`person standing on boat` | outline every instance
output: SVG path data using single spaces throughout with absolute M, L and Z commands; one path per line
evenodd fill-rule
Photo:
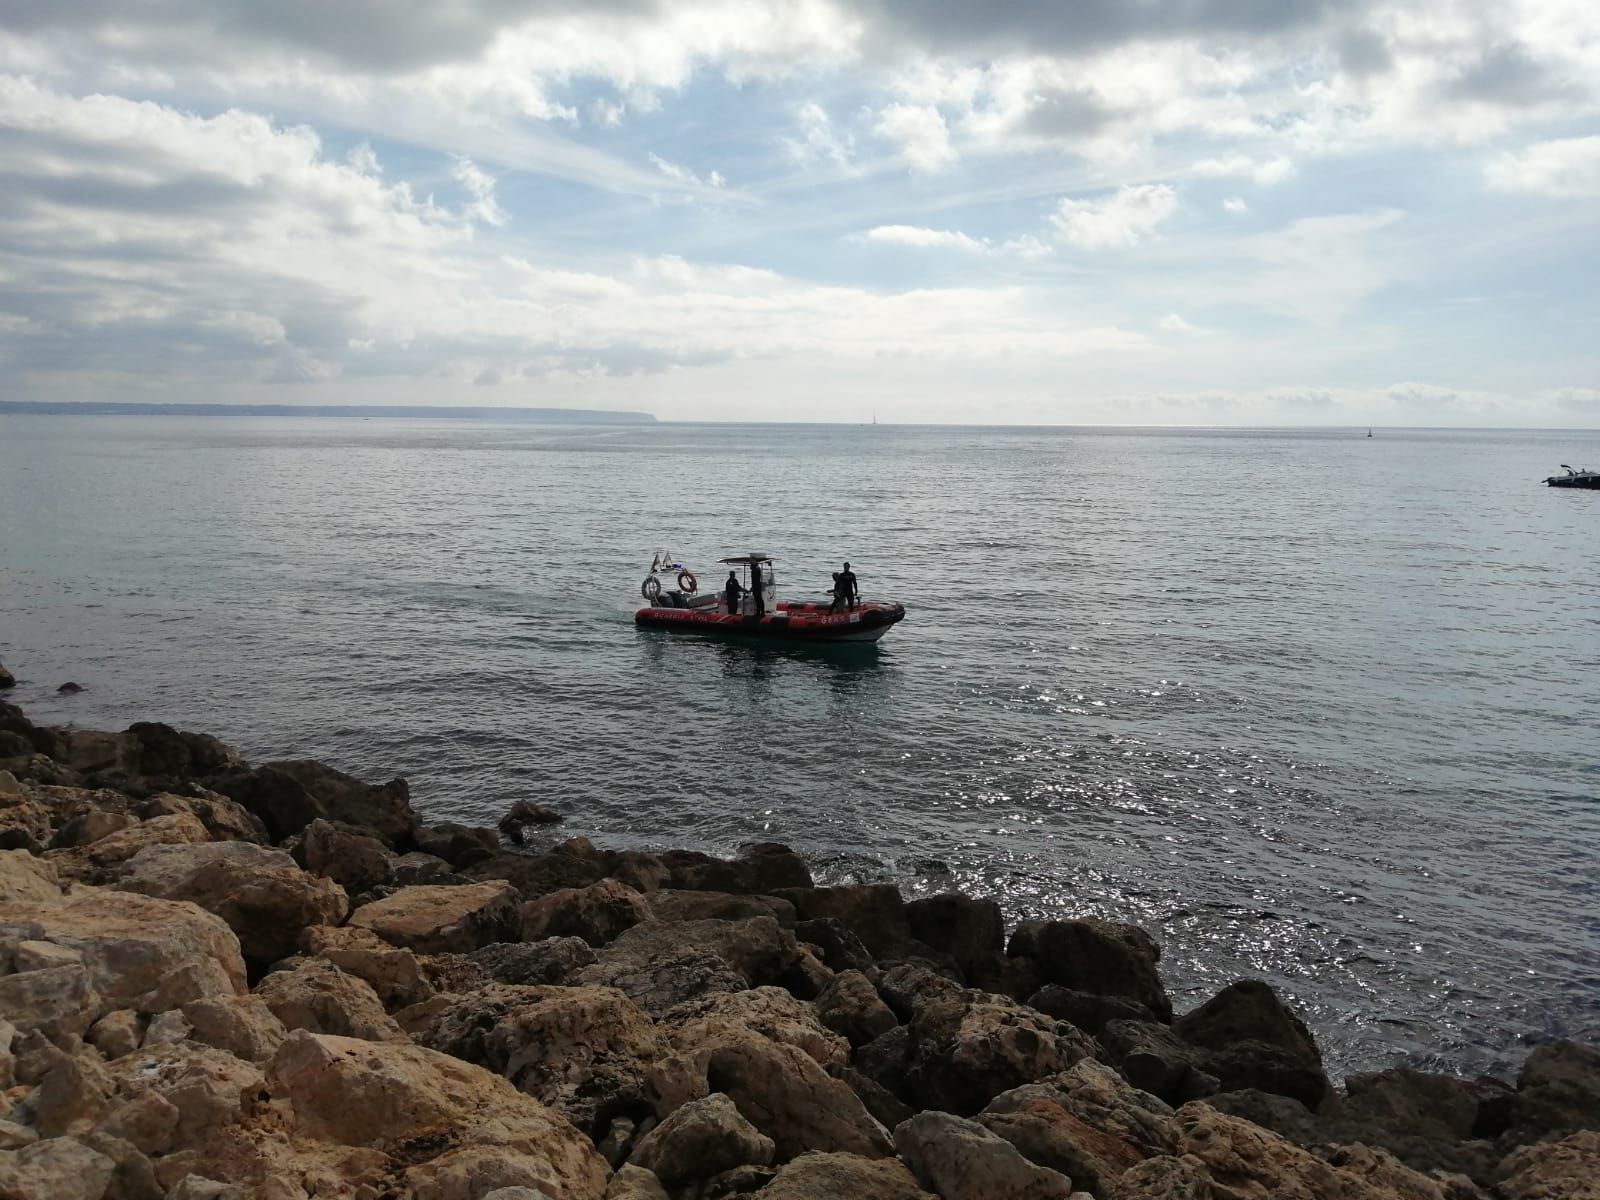
M 844 562 L 843 569 L 837 577 L 837 588 L 841 591 L 847 607 L 855 607 L 859 602 L 859 596 L 857 580 L 848 562 Z
M 744 589 L 738 581 L 735 570 L 730 570 L 725 586 L 723 590 L 725 603 L 729 614 L 737 615 L 740 611 L 740 600 Z
M 765 614 L 764 602 L 765 598 L 762 577 L 762 565 L 758 562 L 751 562 L 751 591 L 753 602 L 753 613 L 758 620 Z

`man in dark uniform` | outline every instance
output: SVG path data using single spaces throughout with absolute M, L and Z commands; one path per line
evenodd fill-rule
M 760 619 L 765 613 L 764 603 L 765 599 L 762 578 L 762 565 L 758 562 L 751 562 L 751 590 L 753 602 L 753 611 L 756 618 Z
M 857 580 L 848 562 L 844 562 L 843 569 L 837 577 L 837 587 L 842 591 L 846 606 L 855 607 L 859 602 L 859 596 Z
M 723 590 L 725 603 L 729 613 L 737 615 L 740 610 L 740 600 L 744 589 L 737 579 L 735 571 L 730 569 L 728 577 Z

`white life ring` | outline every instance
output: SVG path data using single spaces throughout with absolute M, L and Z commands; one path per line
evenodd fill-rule
M 661 592 L 661 585 L 658 579 L 652 574 L 646 578 L 641 586 L 641 594 L 643 598 L 653 604 L 658 600 Z

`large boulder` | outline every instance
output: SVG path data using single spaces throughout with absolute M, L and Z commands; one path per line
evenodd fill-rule
M 758 1193 L 762 1200 L 939 1200 L 919 1186 L 910 1171 L 897 1159 L 870 1158 L 842 1153 L 809 1152 L 801 1155 L 781 1168 L 775 1178 Z
M 1149 1008 L 1161 1021 L 1170 1021 L 1173 1007 L 1158 973 L 1159 947 L 1149 934 L 1136 926 L 1091 919 L 1021 923 L 1014 932 L 1007 953 L 1035 959 L 1046 981 L 1077 991 L 1125 997 Z
M 795 1046 L 826 1068 L 846 1066 L 850 1052 L 846 1041 L 821 1023 L 812 1005 L 798 1000 L 782 988 L 767 986 L 742 991 L 715 993 L 682 1003 L 657 1018 L 673 1050 L 684 1052 L 713 1045 L 731 1036 L 736 1038 L 752 1033 L 778 1043 Z
M 406 1041 L 405 1034 L 386 1012 L 377 994 L 365 981 L 320 958 L 312 958 L 299 963 L 294 969 L 273 972 L 260 981 L 255 992 L 288 1031 L 299 1030 L 374 1041 Z
M 815 1000 L 816 1016 L 825 1026 L 848 1039 L 852 1046 L 863 1046 L 899 1024 L 894 1012 L 882 1001 L 877 990 L 862 972 L 847 969 L 835 975 Z
M 618 954 L 614 944 L 598 962 L 579 968 L 570 981 L 578 985 L 613 987 L 625 994 L 653 1017 L 659 1017 L 681 1003 L 710 994 L 741 991 L 749 986 L 748 979 L 719 954 L 708 948 L 685 946 L 666 946 L 653 953 L 635 945 Z
M 378 786 L 371 785 L 309 759 L 267 763 L 253 770 L 234 770 L 209 781 L 212 788 L 233 798 L 261 819 L 276 842 L 298 833 L 318 818 L 370 831 L 393 849 L 409 849 L 418 823 L 410 803 L 408 786 L 402 778 Z
M 1098 1128 L 1067 1110 L 1061 1094 L 1047 1084 L 1030 1084 L 996 1096 L 975 1121 L 1009 1142 L 1032 1163 L 1052 1169 L 1072 1179 L 1076 1187 L 1099 1196 L 1111 1195 L 1117 1177 L 1146 1156 L 1140 1149 L 1117 1134 Z
M 539 855 L 504 852 L 462 868 L 464 876 L 476 880 L 504 880 L 513 884 L 523 897 L 531 899 L 564 889 L 586 887 L 600 880 L 606 873 L 602 865 L 568 853 L 556 852 Z
M 121 868 L 115 886 L 121 890 L 169 900 L 187 900 L 222 918 L 238 937 L 245 958 L 266 964 L 294 953 L 302 930 L 309 926 L 339 924 L 348 912 L 348 900 L 341 886 L 301 870 L 287 853 L 246 842 L 216 842 L 190 846 L 149 846 L 135 854 Z
M 562 984 L 570 982 L 579 970 L 598 961 L 594 951 L 582 939 L 574 937 L 559 937 L 528 943 L 494 943 L 471 953 L 467 958 L 497 982 L 532 985 L 543 984 Z
M 297 857 L 308 871 L 332 880 L 354 896 L 388 884 L 392 878 L 391 852 L 379 838 L 341 828 L 320 818 L 311 822 L 303 832 Z
M 1506 1158 L 1501 1168 L 1500 1193 L 1511 1200 L 1600 1200 L 1600 1131 L 1587 1130 L 1570 1134 L 1557 1141 L 1548 1141 L 1521 1147 Z
M 796 919 L 794 905 L 778 897 L 662 888 L 643 894 L 651 915 L 658 921 L 676 922 L 712 919 L 734 921 L 769 915 L 784 926 L 794 926 Z
M 677 923 L 645 922 L 623 932 L 600 953 L 600 962 L 579 974 L 585 982 L 609 982 L 621 974 L 639 971 L 654 963 L 710 952 L 734 969 L 742 979 L 742 986 L 777 985 L 807 999 L 816 996 L 830 975 L 825 967 L 771 916 L 739 921 L 704 920 Z
M 241 997 L 218 998 L 214 997 L 193 1001 L 183 1006 L 182 1012 L 190 1027 L 191 1040 L 223 1050 L 246 1062 L 263 1063 L 269 1060 L 287 1035 L 284 1025 L 263 997 L 255 994 Z
M 724 860 L 693 851 L 671 850 L 658 857 L 669 870 L 672 888 L 750 894 L 776 894 L 780 889 L 811 888 L 812 880 L 804 859 L 789 848 L 777 843 L 761 843 L 745 847 L 735 860 Z
M 964 1115 L 976 1113 L 998 1093 L 1061 1072 L 1094 1053 L 1094 1043 L 1077 1029 L 999 995 L 970 991 L 922 1006 L 910 1026 L 911 1046 L 904 1081 L 907 1098 L 923 1107 Z
M 868 884 L 833 887 L 814 887 L 783 889 L 774 893 L 794 905 L 798 920 L 804 922 L 827 918 L 836 920 L 858 938 L 870 953 L 881 958 L 903 950 L 913 939 L 904 901 L 897 887 L 892 884 Z
M 1173 1023 L 1173 1032 L 1189 1044 L 1211 1051 L 1204 1068 L 1217 1077 L 1223 1089 L 1257 1088 L 1298 1099 L 1313 1111 L 1322 1105 L 1332 1091 L 1318 1049 L 1306 1025 L 1286 1007 L 1268 983 L 1246 979 L 1228 985 L 1214 997 Z
M 191 904 L 116 891 L 87 890 L 52 905 L 18 902 L 0 904 L 0 941 L 43 941 L 74 950 L 81 956 L 88 984 L 98 995 L 105 1011 L 128 1008 L 147 1013 L 161 1012 L 207 996 L 229 996 L 244 993 L 246 975 L 237 937 L 221 919 Z
M 350 925 L 369 929 L 389 943 L 421 953 L 467 953 L 494 942 L 515 940 L 520 929 L 517 889 L 502 880 L 469 885 L 422 885 L 402 888 L 391 895 L 358 908 L 349 918 Z
M 1004 923 L 999 906 L 994 900 L 973 898 L 957 893 L 945 893 L 905 903 L 904 911 L 912 936 L 922 943 L 937 948 L 950 955 L 970 981 L 988 968 L 1004 949 Z
M 638 1142 L 629 1157 L 629 1162 L 652 1171 L 665 1186 L 675 1188 L 696 1179 L 706 1179 L 745 1164 L 764 1166 L 772 1161 L 775 1143 L 746 1120 L 728 1096 L 714 1093 L 680 1106 Z
M 583 888 L 558 890 L 525 903 L 521 910 L 521 935 L 524 940 L 537 941 L 552 937 L 573 936 L 581 938 L 593 947 L 604 946 L 630 927 L 652 919 L 651 907 L 641 894 L 615 880 L 607 878 Z
M 892 1144 L 885 1129 L 869 1115 L 856 1094 L 845 1083 L 830 1077 L 816 1061 L 801 1049 L 748 1035 L 719 1044 L 697 1056 L 705 1061 L 705 1090 L 728 1094 L 745 1118 L 775 1143 L 777 1161 L 785 1161 L 808 1150 L 835 1151 L 882 1158 L 892 1153 Z
M 615 1116 L 646 1116 L 653 1103 L 647 1068 L 664 1050 L 650 1019 L 622 993 L 609 988 L 492 985 L 453 999 L 418 1038 L 424 1045 L 489 1069 L 561 1113 L 597 1139 Z
M 14 1152 L 0 1152 L 0 1194 L 11 1200 L 102 1200 L 118 1166 L 113 1159 L 72 1138 L 52 1138 L 25 1146 Z
M 1511 1103 L 1510 1128 L 1503 1139 L 1512 1144 L 1545 1139 L 1584 1129 L 1600 1129 L 1600 1049 L 1565 1040 L 1536 1047 L 1526 1058 L 1518 1077 L 1516 1094 Z
M 53 850 L 48 853 L 64 874 L 83 881 L 102 883 L 121 865 L 145 849 L 155 846 L 193 846 L 211 841 L 211 834 L 202 821 L 192 813 L 185 811 L 159 815 L 128 825 L 80 847 Z
M 0 850 L 0 904 L 15 902 L 27 904 L 55 904 L 63 898 L 62 884 L 54 867 L 48 861 L 38 858 L 24 849 Z
M 409 950 L 392 946 L 367 928 L 356 926 L 331 927 L 313 926 L 302 931 L 299 946 L 305 954 L 328 961 L 340 969 L 365 981 L 374 991 L 387 1010 L 405 1007 L 430 999 L 434 991 L 416 954 Z
M 421 1047 L 391 1043 L 377 1043 L 297 1032 L 283 1043 L 272 1062 L 268 1077 L 273 1095 L 287 1101 L 300 1136 L 352 1147 L 379 1145 L 411 1149 L 416 1157 L 450 1148 L 517 1156 L 523 1170 L 537 1175 L 520 1186 L 532 1186 L 562 1200 L 604 1200 L 608 1167 L 587 1138 L 556 1113 L 482 1068 Z M 414 1181 L 439 1179 L 437 1166 Z
M 917 1114 L 896 1128 L 894 1135 L 895 1147 L 922 1185 L 945 1200 L 1069 1200 L 1073 1192 L 1072 1181 L 1059 1173 L 1029 1162 L 1009 1143 L 974 1122 L 944 1112 L 930 1111 Z

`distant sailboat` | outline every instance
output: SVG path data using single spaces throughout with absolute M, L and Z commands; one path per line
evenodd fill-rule
M 1372 429 L 1369 427 L 1366 434 L 1366 438 L 1372 438 L 1373 434 Z

